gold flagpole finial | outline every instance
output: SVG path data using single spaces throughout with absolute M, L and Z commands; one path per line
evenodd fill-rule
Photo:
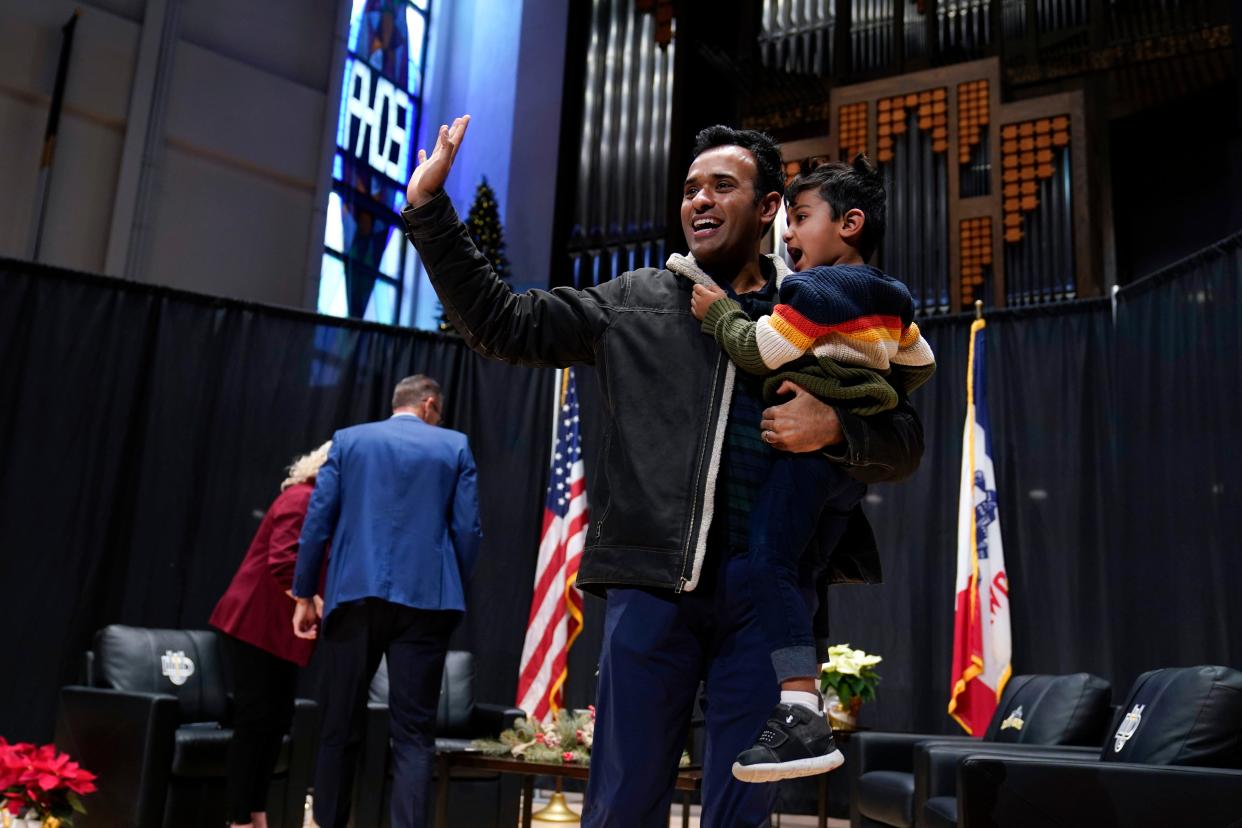
M 978 320 L 983 318 L 983 312 L 982 314 L 983 304 L 982 300 L 976 300 L 974 304 L 976 319 Z

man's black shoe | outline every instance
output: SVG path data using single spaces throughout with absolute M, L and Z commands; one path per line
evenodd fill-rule
M 842 753 L 837 749 L 826 717 L 799 704 L 782 704 L 775 708 L 754 745 L 740 754 L 732 767 L 733 776 L 744 782 L 767 782 L 826 773 L 840 766 L 844 760 Z

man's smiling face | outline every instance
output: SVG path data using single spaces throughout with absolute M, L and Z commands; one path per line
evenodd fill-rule
M 706 150 L 694 159 L 688 171 L 684 186 L 680 214 L 684 234 L 691 253 L 702 267 L 710 267 L 715 264 L 744 260 L 757 254 L 758 242 L 763 226 L 764 202 L 756 198 L 755 185 L 758 173 L 754 157 L 747 149 L 734 145 L 725 145 Z

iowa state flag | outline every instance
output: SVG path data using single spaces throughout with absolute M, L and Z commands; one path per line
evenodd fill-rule
M 948 712 L 971 736 L 982 736 L 996 708 L 1001 693 L 1012 672 L 1008 581 L 1004 562 L 995 475 L 990 450 L 986 384 L 984 336 L 985 322 L 980 318 L 972 324 L 967 373 L 967 406 L 963 438 L 963 454 L 959 504 L 955 618 L 951 689 Z

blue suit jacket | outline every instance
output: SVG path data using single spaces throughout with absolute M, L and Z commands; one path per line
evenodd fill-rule
M 296 596 L 309 597 L 316 592 L 323 557 L 329 540 L 332 545 L 323 599 L 325 620 L 339 603 L 373 597 L 419 609 L 464 611 L 467 580 L 475 562 L 481 539 L 474 460 L 464 433 L 428 425 L 412 415 L 398 415 L 389 419 L 336 431 L 327 461 L 320 469 L 301 534 L 293 590 Z

